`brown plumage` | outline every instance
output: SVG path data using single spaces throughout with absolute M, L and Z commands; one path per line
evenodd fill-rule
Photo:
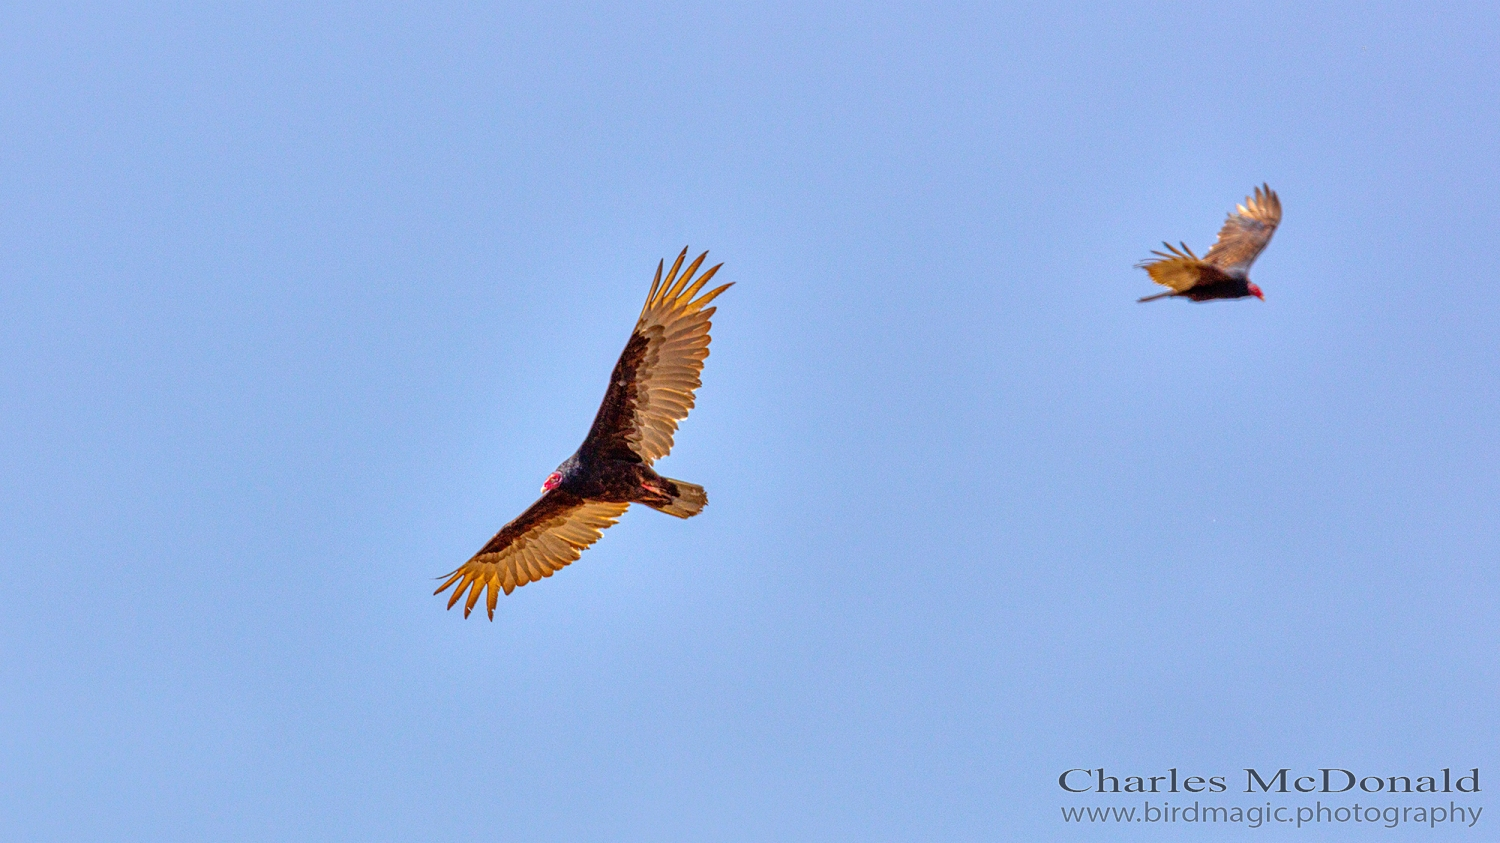
M 1167 292 L 1140 298 L 1141 303 L 1167 297 L 1184 297 L 1196 301 L 1254 296 L 1264 300 L 1262 290 L 1248 279 L 1249 267 L 1269 242 L 1281 220 L 1282 208 L 1278 196 L 1263 184 L 1229 215 L 1219 233 L 1218 238 L 1207 254 L 1200 259 L 1184 243 L 1177 247 L 1164 243 L 1167 252 L 1153 251 L 1159 257 L 1141 262 L 1138 266 L 1146 270 L 1153 281 L 1169 288 Z
M 703 487 L 658 475 L 650 466 L 670 451 L 677 425 L 691 411 L 710 340 L 711 318 L 716 309 L 707 305 L 732 284 L 726 284 L 698 295 L 722 264 L 692 279 L 707 255 L 706 251 L 679 274 L 686 256 L 685 248 L 664 279 L 660 262 L 642 313 L 613 371 L 605 397 L 584 443 L 545 480 L 542 497 L 497 533 L 476 555 L 449 575 L 435 594 L 457 585 L 447 605 L 450 609 L 464 597 L 466 618 L 483 593 L 491 621 L 501 589 L 508 595 L 517 587 L 550 575 L 573 561 L 625 512 L 631 503 L 641 503 L 683 519 L 698 514 L 708 502 Z

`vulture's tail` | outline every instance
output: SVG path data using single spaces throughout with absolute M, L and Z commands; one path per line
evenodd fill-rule
M 707 505 L 707 494 L 702 486 L 668 478 L 663 478 L 675 492 L 668 503 L 660 505 L 651 503 L 647 504 L 660 511 L 684 519 L 698 514 Z
M 1168 291 L 1138 299 L 1138 302 L 1147 302 L 1175 295 L 1175 292 Z

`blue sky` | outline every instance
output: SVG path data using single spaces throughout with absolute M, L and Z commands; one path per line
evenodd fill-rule
M 1154 839 L 1159 827 L 1065 827 L 1059 806 L 1134 802 L 1066 797 L 1056 776 L 1074 766 L 1130 775 L 1336 766 L 1403 776 L 1496 765 L 1500 631 L 1500 308 L 1495 197 L 1500 194 L 1500 16 L 1493 4 L 1240 6 L 744 5 L 178 5 L 10 4 L 0 12 L 0 314 L 0 822 L 12 840 L 855 840 Z M 493 624 L 444 610 L 434 585 L 523 507 L 585 432 L 656 267 L 687 244 L 727 264 L 703 390 L 661 471 L 708 487 L 710 508 L 686 523 L 636 508 L 567 571 L 503 599 Z M 1228 209 L 1264 180 L 1282 195 L 1286 220 L 1253 272 L 1267 301 L 1135 304 L 1153 286 L 1133 264 L 1164 238 L 1206 249 Z M 1322 826 L 1294 839 L 1365 839 L 1370 827 Z M 1242 828 L 1177 827 L 1183 839 L 1241 839 Z M 1401 828 L 1382 835 L 1447 839 L 1465 834 Z

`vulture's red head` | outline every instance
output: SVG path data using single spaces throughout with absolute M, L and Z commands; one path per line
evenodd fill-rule
M 550 491 L 555 488 L 561 483 L 563 478 L 560 472 L 554 471 L 546 479 L 542 487 L 544 493 Z
M 1264 301 L 1264 297 L 1262 289 L 1255 283 L 1251 282 L 1247 284 L 1248 292 L 1252 295 L 1261 300 Z

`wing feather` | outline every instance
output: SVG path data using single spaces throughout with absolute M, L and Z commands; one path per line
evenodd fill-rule
M 1230 275 L 1245 276 L 1252 263 L 1269 242 L 1282 217 L 1282 206 L 1276 193 L 1263 184 L 1228 216 L 1215 243 L 1204 257 L 1205 262 L 1215 265 Z
M 492 621 L 500 589 L 508 594 L 518 587 L 551 575 L 579 558 L 582 551 L 600 538 L 602 531 L 615 523 L 630 505 L 581 498 L 555 488 L 545 494 L 522 514 L 502 528 L 480 552 L 450 574 L 434 593 L 439 594 L 457 584 L 448 602 L 448 609 L 464 599 L 464 616 L 468 616 L 483 593 L 487 591 L 486 608 Z
M 1213 280 L 1222 280 L 1222 273 L 1218 272 L 1204 260 L 1199 258 L 1183 243 L 1178 248 L 1164 242 L 1166 252 L 1155 250 L 1151 253 L 1159 257 L 1140 262 L 1137 266 L 1146 270 L 1153 281 L 1179 293 L 1184 292 L 1201 283 Z
M 711 319 L 717 309 L 707 305 L 732 284 L 726 284 L 702 292 L 723 264 L 717 265 L 694 277 L 707 257 L 706 251 L 684 268 L 687 252 L 684 248 L 664 278 L 660 262 L 641 315 L 614 370 L 609 388 L 583 448 L 595 448 L 615 458 L 639 460 L 649 465 L 671 451 L 677 427 L 695 405 L 695 390 L 701 386 L 702 365 L 709 354 Z

